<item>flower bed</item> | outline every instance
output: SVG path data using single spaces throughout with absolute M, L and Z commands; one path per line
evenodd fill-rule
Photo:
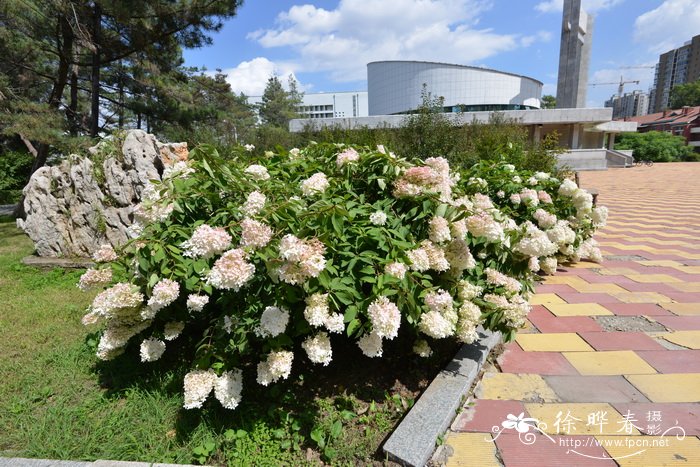
M 519 172 L 507 164 L 482 164 L 457 174 L 442 157 L 410 162 L 384 150 L 322 144 L 267 157 L 252 164 L 219 160 L 213 149 L 205 146 L 193 150 L 190 160 L 166 168 L 161 181 L 151 183 L 135 213 L 138 220 L 131 228 L 134 239 L 118 254 L 106 246 L 94 254 L 99 268 L 87 271 L 78 285 L 84 290 L 122 280 L 99 293 L 82 321 L 105 326 L 96 353 L 105 361 L 123 353 L 130 341 L 137 341 L 142 362 L 155 362 L 166 352 L 181 352 L 180 361 L 192 368 L 184 379 L 184 408 L 200 408 L 211 394 L 226 408 L 233 409 L 242 401 L 243 369 L 255 368 L 255 380 L 244 384 L 267 386 L 290 376 L 295 359 L 305 358 L 321 366 L 333 361 L 333 340 L 350 339 L 357 343 L 358 358 L 381 358 L 385 342 L 405 333 L 415 339 L 414 352 L 423 358 L 431 354 L 431 342 L 446 338 L 473 343 L 478 325 L 503 332 L 508 340 L 524 324 L 535 273 L 554 273 L 558 263 L 588 258 L 595 260 L 601 256 L 591 236 L 607 215 L 605 208 L 593 208 L 591 196 L 568 180 L 560 181 L 545 173 Z M 186 339 L 196 343 L 194 354 L 182 343 Z

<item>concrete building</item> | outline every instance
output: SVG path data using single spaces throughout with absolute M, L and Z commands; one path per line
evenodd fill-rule
M 323 118 L 332 118 L 361 117 L 368 116 L 368 95 L 367 91 L 354 91 L 348 92 L 308 93 L 304 93 L 302 103 L 297 110 L 303 117 L 312 119 Z M 248 103 L 253 105 L 262 103 L 262 96 L 248 96 Z
M 649 103 L 649 95 L 641 91 L 637 90 L 629 93 L 625 93 L 623 96 L 613 95 L 609 100 L 605 102 L 605 107 L 609 107 L 613 109 L 613 119 L 618 119 L 627 117 L 642 116 L 647 114 Z
M 696 35 L 682 46 L 660 55 L 655 71 L 654 82 L 651 95 L 648 113 L 651 114 L 660 112 L 669 107 L 669 103 L 671 90 L 675 85 L 692 82 L 700 78 L 700 35 Z
M 525 76 L 482 68 L 452 64 L 416 61 L 378 61 L 367 64 L 367 75 L 369 106 L 369 115 L 391 115 L 409 113 L 417 109 L 422 103 L 421 95 L 424 87 L 431 96 L 443 98 L 444 112 L 460 112 L 539 109 L 543 83 L 539 81 Z
M 588 75 L 593 26 L 593 18 L 581 9 L 581 0 L 564 0 L 557 85 L 556 108 L 581 108 L 586 106 L 586 97 L 588 81 Z
M 556 132 L 559 136 L 559 144 L 568 150 L 558 158 L 561 165 L 565 165 L 575 170 L 602 170 L 614 166 L 626 166 L 632 162 L 631 151 L 627 152 L 613 150 L 616 133 L 636 131 L 637 123 L 625 121 L 612 121 L 612 108 L 586 108 L 578 109 L 513 110 L 500 112 L 505 118 L 517 120 L 527 129 L 532 140 L 539 141 L 549 133 Z M 398 128 L 404 125 L 407 115 L 372 115 L 367 117 L 353 118 L 318 119 L 295 119 L 290 122 L 290 130 L 297 133 L 310 126 L 319 129 L 326 127 L 347 129 L 374 128 Z M 479 112 L 444 113 L 456 125 L 465 125 L 475 121 L 487 123 L 493 112 L 483 111 Z

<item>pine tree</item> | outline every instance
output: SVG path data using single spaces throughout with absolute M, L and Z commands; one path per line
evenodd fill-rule
M 281 82 L 277 76 L 271 76 L 268 81 L 262 97 L 262 101 L 258 108 L 260 118 L 264 124 L 280 128 L 287 128 L 290 120 L 298 116 L 298 108 L 303 100 L 303 94 L 298 89 L 298 85 L 295 79 L 290 74 L 289 81 L 289 92 L 284 89 Z

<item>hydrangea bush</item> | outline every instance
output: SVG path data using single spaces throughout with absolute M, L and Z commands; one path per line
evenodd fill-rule
M 380 147 L 375 150 L 328 144 L 314 144 L 282 154 L 270 154 L 254 163 L 221 160 L 210 146 L 195 148 L 187 162 L 177 162 L 146 190 L 143 202 L 135 209 L 134 239 L 118 253 L 106 246 L 95 252 L 96 268 L 88 270 L 79 281 L 80 289 L 102 288 L 83 319 L 84 323 L 103 326 L 96 356 L 107 361 L 124 352 L 130 340 L 138 344 L 141 362 L 156 362 L 166 352 L 182 353 L 177 358 L 189 366 L 184 382 L 184 408 L 200 408 L 211 394 L 225 407 L 233 410 L 241 401 L 244 368 L 253 368 L 256 378 L 245 383 L 266 386 L 289 377 L 298 358 L 326 366 L 333 360 L 333 343 L 346 338 L 357 343 L 358 356 L 382 357 L 384 342 L 404 333 L 415 339 L 414 352 L 428 358 L 434 340 L 449 338 L 469 344 L 478 338 L 477 326 L 500 331 L 510 340 L 529 312 L 528 298 L 536 273 L 554 274 L 558 263 L 601 256 L 590 236 L 605 222 L 606 209 L 593 207 L 590 195 L 568 180 L 558 180 L 545 173 L 520 172 L 506 164 L 483 163 L 461 173 L 452 170 L 444 158 L 434 157 L 419 161 L 406 160 Z M 197 342 L 194 354 L 180 342 L 185 338 Z M 113 277 L 127 278 L 116 284 Z

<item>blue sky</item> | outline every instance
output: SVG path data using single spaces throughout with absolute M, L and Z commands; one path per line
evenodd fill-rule
M 377 60 L 424 60 L 486 67 L 532 77 L 544 82 L 544 94 L 555 94 L 561 22 L 561 0 L 329 0 L 308 2 L 287 0 L 246 0 L 235 18 L 228 21 L 220 32 L 213 35 L 214 45 L 184 52 L 186 65 L 224 70 L 234 91 L 252 95 L 260 95 L 268 77 L 273 73 L 283 78 L 292 73 L 306 92 L 321 92 L 366 90 L 366 63 Z M 583 8 L 595 17 L 589 83 L 619 82 L 621 75 L 626 80 L 640 80 L 639 84 L 627 84 L 624 91 L 647 90 L 653 81 L 653 67 L 660 53 L 679 46 L 700 32 L 700 0 L 583 0 Z M 618 89 L 615 85 L 589 86 L 588 107 L 598 107 Z

